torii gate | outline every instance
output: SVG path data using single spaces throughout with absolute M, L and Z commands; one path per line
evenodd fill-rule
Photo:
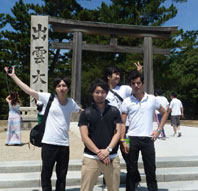
M 31 87 L 38 91 L 47 91 L 48 83 L 48 24 L 51 24 L 54 32 L 65 33 L 74 33 L 73 40 L 68 43 L 64 42 L 60 43 L 53 42 L 51 46 L 52 48 L 61 49 L 69 49 L 73 50 L 72 59 L 72 78 L 71 95 L 77 103 L 81 103 L 81 78 L 82 56 L 82 51 L 85 50 L 101 52 L 132 53 L 140 53 L 144 54 L 144 65 L 145 91 L 149 93 L 154 93 L 153 72 L 153 54 L 170 54 L 170 49 L 164 49 L 156 48 L 152 46 L 152 38 L 168 39 L 172 33 L 177 31 L 177 26 L 168 27 L 148 26 L 138 26 L 132 25 L 118 24 L 95 22 L 71 20 L 59 18 L 44 16 L 32 16 L 31 19 L 31 83 Z M 112 37 L 109 45 L 88 44 L 82 41 L 83 37 L 83 33 L 99 35 L 111 35 Z M 144 42 L 142 47 L 137 47 L 121 46 L 117 44 L 117 40 L 116 36 L 128 36 L 138 38 L 143 38 Z

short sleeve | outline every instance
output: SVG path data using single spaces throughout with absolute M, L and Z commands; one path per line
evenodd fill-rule
M 39 102 L 40 100 L 43 104 L 47 105 L 49 99 L 51 94 L 49 93 L 38 92 L 39 98 Z
M 160 104 L 158 99 L 155 97 L 154 96 L 155 102 L 155 109 L 159 110 L 161 104 Z
M 128 109 L 126 99 L 124 99 L 123 103 L 122 101 L 121 109 L 121 113 L 123 113 L 127 114 L 128 113 Z
M 170 109 L 172 109 L 172 100 L 170 103 L 170 107 L 169 105 Z
M 73 106 L 73 110 L 72 111 L 77 113 L 78 112 L 80 111 L 80 108 L 74 100 L 72 99 Z
M 115 117 L 115 123 L 117 124 L 118 123 L 122 123 L 122 121 L 121 117 L 120 112 L 117 108 L 113 106 L 111 107 L 114 107 L 115 111 L 114 109 Z
M 182 109 L 183 105 L 181 101 L 180 102 L 181 107 Z
M 79 127 L 83 125 L 84 125 L 88 126 L 89 122 L 86 115 L 85 110 L 82 112 L 81 113 L 79 119 L 78 125 Z
M 129 86 L 127 86 L 127 93 L 126 97 L 129 97 L 132 93 L 132 88 Z

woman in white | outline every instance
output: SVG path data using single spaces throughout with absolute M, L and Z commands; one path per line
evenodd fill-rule
M 6 102 L 8 103 L 9 107 L 8 125 L 7 136 L 6 141 L 6 145 L 21 145 L 21 121 L 20 110 L 20 106 L 21 102 L 19 98 L 18 92 L 12 92 L 11 94 L 6 97 Z
M 56 191 L 65 191 L 65 181 L 68 168 L 69 156 L 69 138 L 68 134 L 70 121 L 70 117 L 72 112 L 79 112 L 81 109 L 72 98 L 66 97 L 70 87 L 70 82 L 65 78 L 61 78 L 59 77 L 54 80 L 54 84 L 55 96 L 49 111 L 46 123 L 44 135 L 42 141 L 42 148 L 41 153 L 42 159 L 42 163 L 41 182 L 43 191 L 51 191 L 52 189 L 51 183 L 51 179 L 53 168 L 56 162 L 56 172 L 57 176 L 56 187 Z M 44 104 L 46 105 L 50 97 L 50 93 L 46 93 L 38 92 L 32 89 L 24 83 L 17 77 L 13 67 L 12 73 L 8 73 L 8 74 L 23 91 L 29 95 L 33 96 L 36 100 L 40 100 Z M 8 71 L 8 67 L 3 68 L 6 72 Z

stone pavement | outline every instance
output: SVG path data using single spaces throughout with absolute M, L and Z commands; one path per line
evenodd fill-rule
M 171 179 L 172 181 L 160 181 L 159 186 L 161 191 L 198 191 L 198 182 L 196 177 L 198 177 L 198 151 L 197 147 L 198 139 L 198 128 L 195 127 L 181 126 L 182 136 L 180 137 L 172 137 L 173 131 L 172 127 L 168 124 L 165 125 L 165 131 L 168 139 L 164 140 L 159 139 L 155 142 L 156 152 L 156 156 L 159 168 L 157 168 L 159 178 Z M 40 161 L 40 149 L 32 146 L 29 148 L 27 144 L 25 144 L 22 146 L 5 146 L 6 131 L 0 131 L 0 148 L 1 152 L 0 157 L 0 164 L 7 164 L 16 163 L 16 161 L 21 162 L 25 169 L 25 162 L 30 161 L 35 162 Z M 76 159 L 79 166 L 81 165 L 80 159 L 81 160 L 83 156 L 83 149 L 84 147 L 80 137 L 80 133 L 76 123 L 71 123 L 70 130 L 70 158 L 72 164 Z M 10 188 L 6 189 L 6 191 L 28 191 L 32 190 L 37 191 L 41 190 L 37 188 L 33 189 L 27 188 L 16 188 L 14 189 Z M 22 142 L 27 143 L 29 138 L 29 130 L 22 130 Z M 67 186 L 67 191 L 79 191 L 80 189 L 79 185 L 72 186 Z M 73 172 L 69 172 L 67 178 L 76 178 L 78 175 L 80 179 L 80 169 L 77 173 L 75 170 L 73 177 L 69 174 Z M 94 187 L 94 191 L 101 191 L 101 184 Z M 140 184 L 144 187 L 142 187 L 142 191 L 147 191 L 146 186 L 144 182 Z M 182 167 L 186 161 L 191 165 Z M 40 172 L 36 172 L 36 178 L 40 177 Z M 121 185 L 120 191 L 124 191 L 125 187 Z M 158 128 L 155 122 L 154 124 L 154 128 Z M 0 187 L 0 191 L 5 191 L 5 187 L 2 190 Z M 182 166 L 176 166 L 179 162 Z M 170 173 L 168 168 L 172 166 Z M 181 180 L 187 180 L 188 177 L 193 177 L 186 181 Z M 8 179 L 3 174 L 0 180 L 2 177 Z M 7 173 L 5 173 L 9 176 L 15 177 Z M 193 160 L 195 161 L 193 166 Z M 28 175 L 24 175 L 25 177 Z M 173 182 L 173 178 L 175 181 Z
M 165 131 L 168 139 L 164 140 L 158 139 L 155 143 L 156 153 L 156 157 L 171 157 L 194 156 L 198 156 L 198 151 L 197 147 L 198 143 L 198 128 L 195 127 L 181 126 L 182 136 L 180 137 L 172 137 L 173 131 L 172 127 L 168 124 L 165 125 Z M 26 160 L 40 160 L 40 148 L 35 147 L 31 145 L 28 148 L 28 144 L 25 144 L 22 146 L 5 146 L 6 131 L 0 131 L 0 151 L 1 149 L 0 161 L 10 161 L 17 160 L 15 161 Z M 72 122 L 70 126 L 70 160 L 76 159 L 80 160 L 83 156 L 83 150 L 84 146 L 81 140 L 80 135 L 79 129 L 76 122 Z M 22 130 L 22 142 L 27 143 L 29 140 L 29 130 Z M 157 128 L 156 123 L 154 123 L 154 128 Z M 5 127 L 1 127 L 1 129 L 3 128 Z
M 22 136 L 22 143 L 24 143 L 24 145 L 22 146 L 5 146 L 6 132 L 7 131 L 0 131 L 0 150 L 1 152 L 0 157 L 0 161 L 17 161 L 36 160 L 41 160 L 41 149 L 32 145 L 29 146 L 27 143 L 29 142 L 29 136 L 30 130 L 22 130 L 21 134 Z M 70 158 L 71 160 L 76 159 L 82 159 L 83 155 L 83 150 L 84 146 L 79 136 L 77 135 L 71 130 L 69 134 L 70 136 Z M 72 129 L 75 128 L 78 130 L 78 127 L 74 124 L 73 126 L 73 124 L 71 125 Z M 6 127 L 1 127 L 1 129 L 4 129 Z

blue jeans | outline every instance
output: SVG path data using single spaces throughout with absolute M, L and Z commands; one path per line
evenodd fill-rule
M 141 150 L 144 167 L 145 172 L 146 176 L 147 186 L 149 191 L 158 191 L 158 189 L 156 177 L 156 171 L 155 158 L 155 154 L 154 141 L 150 139 L 152 138 L 150 137 L 140 137 L 130 136 L 130 147 L 128 157 L 128 180 L 126 184 L 126 191 L 135 191 L 136 175 L 136 173 L 138 169 L 138 164 L 139 150 L 140 152 Z
M 57 177 L 56 186 L 56 191 L 65 191 L 66 174 L 67 174 L 69 158 L 69 147 L 67 146 L 60 146 L 47 144 L 43 144 L 42 147 L 41 155 L 42 157 L 42 168 L 41 177 L 42 191 L 52 191 L 51 178 L 53 170 L 53 168 L 56 162 L 56 173 Z
M 158 125 L 160 124 L 162 117 L 162 115 L 161 114 L 157 114 L 157 116 L 159 124 Z M 162 137 L 166 137 L 164 128 L 163 127 L 161 135 Z

